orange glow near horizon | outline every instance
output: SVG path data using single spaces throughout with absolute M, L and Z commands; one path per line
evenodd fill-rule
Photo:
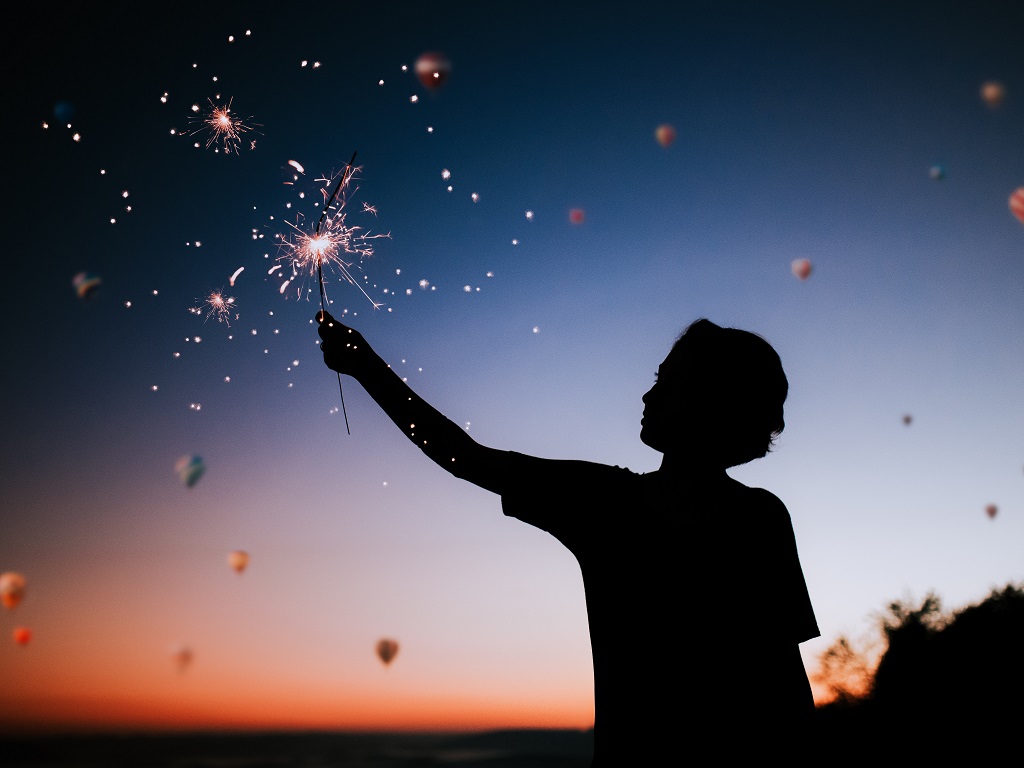
M 169 732 L 204 731 L 288 731 L 329 730 L 359 732 L 455 733 L 517 728 L 587 729 L 593 726 L 592 709 L 582 702 L 546 702 L 543 708 L 535 702 L 509 702 L 482 695 L 478 698 L 437 694 L 395 697 L 363 691 L 356 698 L 322 692 L 312 695 L 296 690 L 276 694 L 218 693 L 194 690 L 175 696 L 164 690 L 156 692 L 115 693 L 78 696 L 73 694 L 23 698 L 0 702 L 0 732 L 11 734 Z

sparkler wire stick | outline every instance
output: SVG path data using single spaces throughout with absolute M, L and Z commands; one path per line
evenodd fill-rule
M 331 206 L 339 193 L 344 187 L 352 172 L 356 154 L 355 150 L 352 156 L 345 168 L 335 189 L 324 208 L 316 228 L 316 235 L 319 236 L 321 226 L 327 216 Z M 322 257 L 317 262 L 318 279 L 320 291 L 322 313 L 326 311 L 326 294 L 322 268 Z M 342 409 L 345 421 L 347 434 L 351 434 L 345 406 L 340 372 L 338 372 L 339 393 L 341 397 Z

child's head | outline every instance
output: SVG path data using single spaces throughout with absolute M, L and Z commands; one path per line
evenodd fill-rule
M 783 405 L 788 393 L 788 382 L 778 354 L 762 337 L 748 331 L 721 327 L 706 319 L 699 319 L 687 327 L 677 340 L 659 370 L 657 383 L 644 397 L 645 407 L 641 438 L 646 444 L 664 453 L 674 452 L 685 453 L 713 466 L 732 467 L 766 455 L 784 428 Z

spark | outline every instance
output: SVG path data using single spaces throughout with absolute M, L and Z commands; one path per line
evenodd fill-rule
M 214 316 L 219 322 L 223 322 L 230 327 L 231 314 L 236 305 L 236 301 L 234 297 L 227 297 L 220 291 L 212 291 L 203 301 L 202 308 L 195 308 L 195 313 L 200 313 L 205 309 L 207 321 Z
M 205 115 L 194 119 L 199 121 L 199 126 L 188 135 L 204 132 L 210 133 L 205 144 L 208 149 L 217 142 L 221 143 L 226 154 L 238 153 L 238 148 L 241 141 L 241 135 L 254 130 L 254 124 L 249 124 L 232 112 L 231 106 L 233 99 L 229 99 L 226 104 L 218 105 L 208 98 L 209 109 Z M 192 111 L 197 114 L 201 108 L 197 105 L 193 105 Z M 256 142 L 252 141 L 250 148 L 254 148 Z
M 236 279 L 240 273 L 244 270 L 244 266 L 239 268 L 230 276 L 230 286 L 234 286 Z

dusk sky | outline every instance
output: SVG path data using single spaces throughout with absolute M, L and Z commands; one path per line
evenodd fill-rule
M 575 558 L 548 534 L 502 515 L 499 497 L 446 475 L 406 440 L 354 381 L 324 367 L 312 318 L 321 305 L 316 274 L 294 278 L 279 237 L 314 231 L 329 182 L 358 153 L 345 214 L 374 252 L 352 261 L 353 286 L 334 268 L 323 273 L 331 312 L 358 328 L 414 389 L 485 445 L 553 458 L 580 458 L 652 472 L 661 457 L 638 440 L 643 396 L 678 333 L 698 317 L 760 333 L 778 350 L 790 381 L 785 430 L 772 453 L 729 474 L 775 493 L 788 505 L 821 636 L 801 646 L 808 672 L 838 636 L 868 637 L 888 602 L 936 593 L 951 610 L 1024 578 L 1024 227 L 1007 202 L 1024 183 L 1024 7 L 990 1 L 879 3 L 625 3 L 241 3 L 32 7 L 5 56 L 4 142 L 7 168 L 0 506 L 0 569 L 25 575 L 25 599 L 0 615 L 0 721 L 4 730 L 321 727 L 385 730 L 592 726 L 591 664 L 582 581 Z M 693 662 L 673 654 L 673 637 L 653 637 L 636 674 Z M 431 50 L 447 56 L 451 74 L 433 90 L 416 79 L 415 60 Z M 216 106 L 243 123 L 235 144 L 203 123 Z M 176 462 L 200 455 L 206 470 L 190 488 L 177 475 Z M 203 305 L 214 291 L 234 300 L 225 318 Z M 374 651 L 381 637 L 400 643 L 389 666 Z M 80 272 L 99 279 L 83 299 L 72 284 Z M 240 575 L 226 561 L 237 548 L 251 555 Z M 192 664 L 179 671 L 171 652 L 190 647 Z M 687 632 L 685 603 L 665 603 Z M 984 100 L 985 83 L 1001 84 L 1002 100 Z M 812 263 L 805 280 L 791 270 L 795 259 Z M 659 143 L 658 126 L 673 126 L 675 141 Z M 17 626 L 33 632 L 24 646 L 11 639 Z

